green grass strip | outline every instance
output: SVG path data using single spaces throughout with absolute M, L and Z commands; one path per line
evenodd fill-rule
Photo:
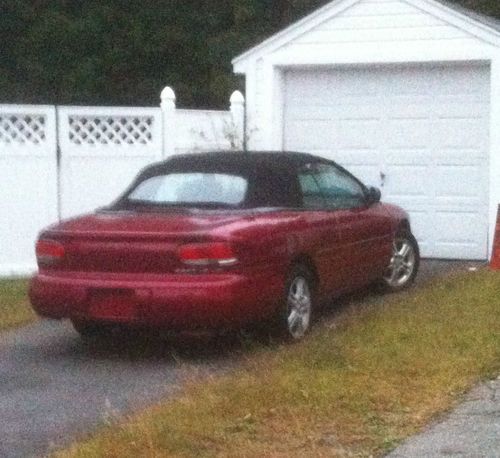
M 500 275 L 489 270 L 452 276 L 402 294 L 377 298 L 370 296 L 342 308 L 339 312 L 324 319 L 303 343 L 248 351 L 243 366 L 230 374 L 210 379 L 191 380 L 180 396 L 102 430 L 96 436 L 59 453 L 63 457 L 97 457 L 176 456 L 227 457 L 358 456 L 381 455 L 458 401 L 462 394 L 481 379 L 497 375 L 500 370 Z
M 22 279 L 20 280 L 0 280 L 0 330 L 4 330 L 23 325 L 35 319 L 35 315 L 30 306 L 27 295 L 27 290 L 28 280 Z

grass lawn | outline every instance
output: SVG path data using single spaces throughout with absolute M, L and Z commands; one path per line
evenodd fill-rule
M 22 325 L 35 319 L 35 315 L 29 304 L 27 293 L 28 280 L 23 279 L 21 280 L 0 280 L 0 330 Z
M 463 393 L 481 379 L 499 374 L 500 368 L 500 274 L 484 270 L 474 273 L 458 274 L 399 295 L 387 296 L 382 301 L 367 299 L 364 304 L 347 305 L 336 315 L 325 319 L 303 343 L 249 350 L 241 368 L 229 374 L 201 381 L 191 380 L 180 396 L 102 430 L 94 437 L 59 453 L 60 457 L 213 456 L 239 457 L 352 456 L 381 455 L 458 401 Z

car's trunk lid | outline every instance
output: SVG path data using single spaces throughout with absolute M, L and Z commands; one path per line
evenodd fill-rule
M 55 268 L 66 271 L 134 273 L 163 273 L 175 271 L 179 266 L 177 254 L 178 247 L 182 244 L 210 240 L 213 230 L 240 220 L 244 215 L 210 212 L 185 212 L 175 211 L 164 213 L 107 212 L 89 215 L 64 222 L 44 233 L 43 237 L 58 241 L 63 244 L 65 251 L 64 260 Z
M 74 237 L 81 236 L 100 239 L 126 238 L 131 239 L 162 239 L 184 235 L 194 235 L 207 232 L 221 226 L 240 220 L 249 214 L 241 211 L 230 212 L 204 211 L 185 211 L 173 210 L 168 212 L 101 212 L 65 221 L 51 228 L 49 232 L 57 235 Z

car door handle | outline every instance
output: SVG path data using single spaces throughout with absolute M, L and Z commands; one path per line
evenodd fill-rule
M 383 187 L 384 187 L 386 179 L 386 174 L 381 171 L 380 174 L 380 186 Z

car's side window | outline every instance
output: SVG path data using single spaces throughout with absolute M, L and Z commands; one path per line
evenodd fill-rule
M 315 169 L 308 167 L 306 167 L 299 171 L 298 176 L 300 186 L 302 195 L 303 207 L 309 209 L 317 209 L 326 207 L 326 203 L 318 183 L 315 177 Z
M 328 208 L 339 209 L 346 209 L 360 207 L 366 205 L 366 200 L 363 188 L 356 180 L 343 171 L 332 165 L 326 164 L 318 164 L 316 168 L 315 178 L 324 198 Z

